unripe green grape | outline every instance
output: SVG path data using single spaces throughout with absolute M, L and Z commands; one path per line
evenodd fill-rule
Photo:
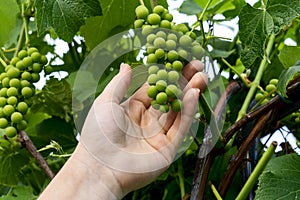
M 163 6 L 159 5 L 155 6 L 153 9 L 153 13 L 159 14 L 159 15 L 163 13 L 164 13 L 165 9 Z
M 147 91 L 147 93 L 149 97 L 154 99 L 156 96 L 158 92 L 156 88 L 156 86 L 150 86 Z
M 40 63 L 41 56 L 42 55 L 38 52 L 34 52 L 30 55 L 33 61 L 38 63 L 39 61 Z
M 19 60 L 21 59 L 17 57 L 13 57 L 10 63 L 10 64 L 15 66 L 17 62 L 21 61 Z
M 5 77 L 2 81 L 3 88 L 4 87 L 9 87 L 9 83 L 10 79 L 9 77 Z
M 189 36 L 193 39 L 196 39 L 197 37 L 196 33 L 190 31 L 185 34 Z
M 11 78 L 18 78 L 20 75 L 20 70 L 17 68 L 13 67 L 11 68 L 7 71 L 7 74 L 10 79 Z
M 178 56 L 177 52 L 174 50 L 172 50 L 168 52 L 167 57 L 170 62 L 174 62 L 172 61 L 178 60 L 179 57 Z
M 185 35 L 184 35 L 180 37 L 179 42 L 179 43 L 181 47 L 185 47 L 186 48 L 191 46 L 192 44 L 192 40 L 189 36 Z
M 152 33 L 148 35 L 146 39 L 149 44 L 152 44 L 156 38 L 156 35 Z
M 152 33 L 153 31 L 153 29 L 151 25 L 144 25 L 142 28 L 142 33 L 145 37 L 146 36 Z
M 148 44 L 146 46 L 146 50 L 147 54 L 151 54 L 155 52 L 156 48 L 152 45 Z
M 160 105 L 160 106 L 159 110 L 163 113 L 167 113 L 169 111 L 169 107 L 166 103 L 165 105 Z
M 17 135 L 17 131 L 15 127 L 11 126 L 7 127 L 5 130 L 5 134 L 8 136 L 6 137 L 12 138 L 16 136 Z
M 167 20 L 161 20 L 160 27 L 163 28 L 170 29 L 171 27 L 171 23 Z
M 157 94 L 156 98 L 156 102 L 161 105 L 163 105 L 167 103 L 168 98 L 166 93 L 165 92 L 161 92 Z
M 25 67 L 30 67 L 33 63 L 33 59 L 30 57 L 24 57 L 26 58 L 22 58 L 24 59 L 22 60 Z
M 11 116 L 12 114 L 13 112 L 14 114 L 15 108 L 14 110 L 14 106 L 10 105 L 5 105 L 3 108 L 3 113 L 7 116 Z
M 183 49 L 180 49 L 177 51 L 180 58 L 188 60 L 188 55 L 187 51 Z
M 175 112 L 179 112 L 182 108 L 182 101 L 178 99 L 174 99 L 171 103 L 171 109 Z
M 48 65 L 44 67 L 45 74 L 47 75 L 52 73 L 53 72 L 53 68 L 50 66 Z
M 134 24 L 134 28 L 141 28 L 144 24 L 144 20 L 142 19 L 139 19 L 135 20 Z
M 157 63 L 157 58 L 155 54 L 149 54 L 147 58 L 147 62 L 148 64 L 153 63 Z
M 176 49 L 176 45 L 177 45 L 175 41 L 173 40 L 167 40 L 166 43 L 166 49 L 169 50 L 175 50 Z
M 261 104 L 265 104 L 268 103 L 269 100 L 268 99 L 264 99 L 261 103 Z
M 172 68 L 177 71 L 182 71 L 183 67 L 183 65 L 181 61 L 176 60 L 176 62 L 175 60 L 172 64 Z
M 157 76 L 159 80 L 167 80 L 168 76 L 168 72 L 166 70 L 162 69 L 157 72 Z
M 181 89 L 177 87 L 176 97 L 179 99 L 182 98 L 183 93 Z
M 266 86 L 266 90 L 268 93 L 276 90 L 276 86 L 274 84 L 270 84 Z
M 158 80 L 156 83 L 156 89 L 161 92 L 164 91 L 165 91 L 165 90 L 167 86 L 167 84 L 165 80 Z
M 152 100 L 151 103 L 151 105 L 154 109 L 159 110 L 160 106 L 157 102 L 156 100 Z
M 166 33 L 163 31 L 158 31 L 156 34 L 157 37 L 160 37 L 164 39 L 164 41 L 167 37 Z
M 163 15 L 163 19 L 165 20 L 169 20 L 167 21 L 171 22 L 173 21 L 173 15 L 169 13 L 167 13 Z
M 42 65 L 46 65 L 48 62 L 48 60 L 46 56 L 45 55 L 41 55 L 40 62 Z
M 172 98 L 176 98 L 177 90 L 178 90 L 177 86 L 172 84 L 173 85 L 168 85 L 165 91 L 168 96 Z
M 16 78 L 14 78 L 9 81 L 9 86 L 11 87 L 20 88 L 21 86 L 20 80 Z
M 8 126 L 8 122 L 6 118 L 0 118 L 0 128 L 2 129 L 7 127 Z
M 172 70 L 172 64 L 168 62 L 168 63 L 165 64 L 165 69 L 170 70 Z
M 33 72 L 38 73 L 40 73 L 42 70 L 42 65 L 38 63 L 34 63 L 32 66 L 32 68 Z
M 261 93 L 256 93 L 255 98 L 255 99 L 258 103 L 262 98 L 263 100 L 264 95 Z
M 0 107 L 0 117 L 6 117 L 3 111 L 3 107 Z
M 0 96 L 3 97 L 7 97 L 7 88 L 1 88 L 0 91 Z
M 148 15 L 147 20 L 149 24 L 154 25 L 159 25 L 161 21 L 161 17 L 157 14 L 156 13 L 152 13 Z
M 149 85 L 155 85 L 158 79 L 156 74 L 152 74 L 150 75 L 149 75 L 147 80 Z
M 158 72 L 159 68 L 157 65 L 154 65 L 150 66 L 148 70 L 148 74 L 156 74 Z
M 7 103 L 10 105 L 15 106 L 18 102 L 18 101 L 17 97 L 13 96 L 7 98 Z
M 147 7 L 143 5 L 139 5 L 137 8 L 136 6 L 135 13 L 138 19 L 146 19 L 149 14 L 149 11 Z
M 8 65 L 5 67 L 5 72 L 6 72 L 10 69 L 15 67 L 12 65 Z
M 25 130 L 27 128 L 27 124 L 26 120 L 23 120 L 17 124 L 17 129 L 20 130 Z
M 170 33 L 169 35 L 168 33 L 167 40 L 172 40 L 176 42 L 177 42 L 177 38 L 178 39 L 176 34 L 172 33 Z
M 23 61 L 24 60 L 20 60 L 20 61 L 16 63 L 16 67 L 20 70 L 22 70 L 26 69 L 26 67 Z
M 184 24 L 179 24 L 177 25 L 176 26 L 176 30 L 183 33 L 184 34 L 188 32 L 189 31 L 188 27 Z
M 22 50 L 18 52 L 18 55 L 19 59 L 23 59 L 24 57 L 28 56 L 28 55 L 26 50 Z
M 298 118 L 295 118 L 295 122 L 298 123 L 300 122 L 300 117 L 296 117 Z
M 11 116 L 11 121 L 14 123 L 20 123 L 23 119 L 23 115 L 19 112 L 14 112 Z
M 9 97 L 13 96 L 17 96 L 18 94 L 18 89 L 14 87 L 11 87 L 7 89 L 7 96 Z
M 166 44 L 164 39 L 160 37 L 159 37 L 155 39 L 153 43 L 153 44 L 155 48 L 165 48 Z
M 2 81 L 6 76 L 7 78 L 7 73 L 3 72 L 0 74 L 0 81 Z
M 269 83 L 275 85 L 276 87 L 278 83 L 278 79 L 271 79 Z
M 21 92 L 22 96 L 23 96 L 27 98 L 32 96 L 33 94 L 33 90 L 29 87 L 26 87 L 22 88 Z
M 165 51 L 162 49 L 157 49 L 155 52 L 155 56 L 159 59 L 161 59 L 165 57 Z
M 28 106 L 27 103 L 23 102 L 19 102 L 17 106 L 17 110 L 22 113 L 25 114 L 26 114 L 27 110 L 28 110 Z
M 2 107 L 6 105 L 7 101 L 7 99 L 5 97 L 1 96 L 0 99 L 0 107 Z
M 173 84 L 178 82 L 179 78 L 180 78 L 179 73 L 176 71 L 171 71 L 169 72 L 168 73 L 168 81 L 169 83 L 173 83 Z
M 26 87 L 30 87 L 31 85 L 31 83 L 29 81 L 25 80 L 21 80 L 21 87 L 24 87 L 22 88 Z
M 34 83 L 39 81 L 40 79 L 40 75 L 37 73 L 33 73 L 31 74 L 32 78 L 32 82 Z
M 192 51 L 192 55 L 197 58 L 198 58 L 198 59 L 203 57 L 205 53 L 205 52 L 201 45 L 195 45 L 197 46 L 193 46 L 191 50 Z
M 30 81 L 32 77 L 31 75 L 32 74 L 26 71 L 25 71 L 21 74 L 21 78 L 22 80 L 26 80 Z
M 39 52 L 37 48 L 35 47 L 30 47 L 27 51 L 28 55 L 31 55 L 35 52 Z

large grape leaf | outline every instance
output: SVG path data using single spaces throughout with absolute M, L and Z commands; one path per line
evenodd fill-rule
M 116 0 L 102 0 L 101 3 L 101 7 L 103 12 L 103 16 L 92 17 L 86 20 L 86 24 L 80 28 L 81 35 L 85 38 L 86 43 L 89 48 L 92 49 L 98 44 L 107 38 L 111 35 L 115 34 L 124 30 L 128 29 L 133 22 L 135 18 L 135 9 L 138 5 L 140 1 L 134 0 L 136 1 Z
M 287 26 L 291 23 L 293 19 L 300 16 L 300 1 L 296 0 L 274 0 L 272 1 L 268 1 L 268 5 L 263 9 L 257 9 L 252 7 L 248 4 L 243 8 L 239 16 L 239 35 L 243 46 L 242 55 L 242 61 L 246 67 L 251 66 L 257 58 L 262 58 L 264 51 L 264 45 L 267 37 L 272 33 L 277 34 L 282 28 Z
M 0 46 L 3 46 L 10 38 L 11 33 L 13 30 L 16 24 L 18 15 L 19 9 L 17 2 L 14 0 L 3 0 L 1 1 L 0 2 L 0 20 L 1 24 L 0 29 Z
M 278 199 L 298 199 L 300 195 L 300 172 L 299 168 L 300 164 L 300 156 L 296 154 L 290 154 L 288 155 L 279 157 L 273 159 L 269 162 L 261 176 L 259 178 L 259 185 L 257 190 L 255 199 L 263 200 L 267 200 L 271 199 L 275 200 Z
M 296 63 L 296 65 L 289 68 L 285 70 L 280 74 L 278 82 L 277 91 L 281 96 L 288 97 L 286 93 L 286 89 L 289 83 L 294 79 L 295 79 L 300 76 L 300 62 L 298 63 Z
M 296 62 L 300 60 L 300 47 L 294 46 L 284 46 L 281 50 L 279 56 L 279 58 L 284 67 L 287 68 L 293 66 Z
M 9 192 L 9 194 L 5 196 L 1 196 L 0 199 L 1 200 L 15 200 L 20 199 L 33 200 L 37 199 L 37 196 L 34 195 L 33 188 L 29 186 L 18 186 L 14 188 Z
M 36 12 L 36 16 L 37 26 L 39 34 L 41 34 L 51 28 L 53 28 L 56 33 L 59 37 L 67 42 L 71 42 L 74 36 L 78 31 L 80 27 L 84 24 L 86 19 L 92 16 L 98 16 L 102 14 L 102 11 L 98 0 L 35 0 Z

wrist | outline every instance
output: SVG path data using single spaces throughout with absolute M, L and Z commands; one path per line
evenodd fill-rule
M 45 190 L 39 199 L 102 199 L 104 200 L 109 199 L 114 200 L 121 199 L 123 196 L 122 190 L 117 180 L 111 170 L 103 165 L 98 161 L 93 158 L 91 154 L 79 143 L 76 148 L 73 154 L 61 170 L 51 182 Z

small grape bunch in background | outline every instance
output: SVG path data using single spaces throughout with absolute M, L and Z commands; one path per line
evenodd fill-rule
M 0 129 L 4 130 L 5 135 L 10 138 L 14 137 L 20 130 L 25 130 L 27 126 L 27 122 L 25 116 L 31 104 L 31 98 L 35 93 L 35 88 L 33 84 L 39 81 L 40 77 L 39 73 L 41 72 L 48 61 L 46 56 L 40 54 L 39 50 L 35 47 L 31 47 L 26 50 L 24 49 L 18 52 L 17 56 L 12 58 L 10 64 L 5 67 L 5 71 L 0 74 Z
M 267 103 L 271 98 L 275 96 L 277 89 L 278 79 L 274 79 L 276 78 L 272 79 L 269 82 L 266 86 L 264 91 L 258 91 L 255 96 L 255 100 L 262 105 L 263 104 Z

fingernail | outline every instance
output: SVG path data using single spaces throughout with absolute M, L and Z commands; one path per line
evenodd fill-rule
M 120 72 L 123 72 L 126 68 L 126 64 L 122 62 L 120 66 Z

